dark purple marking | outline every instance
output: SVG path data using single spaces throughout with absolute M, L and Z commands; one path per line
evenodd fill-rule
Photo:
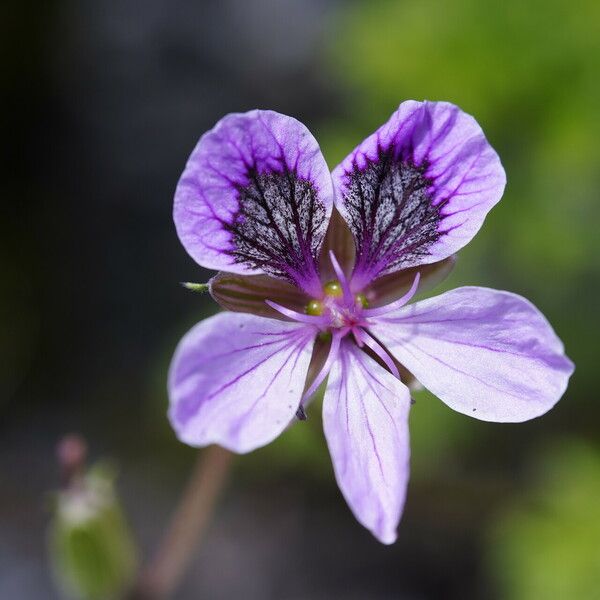
M 414 264 L 416 258 L 427 256 L 430 248 L 440 237 L 439 225 L 444 216 L 441 210 L 446 203 L 440 202 L 434 205 L 431 192 L 433 181 L 426 176 L 428 164 L 416 165 L 408 158 L 391 149 L 380 151 L 378 159 L 367 163 L 366 167 L 360 168 L 355 163 L 354 170 L 346 174 L 347 188 L 344 200 L 350 226 L 355 239 L 357 255 L 355 273 L 368 274 L 371 279 L 396 271 Z
M 236 262 L 245 264 L 254 269 L 259 269 L 272 276 L 284 278 L 299 285 L 318 277 L 317 262 L 327 224 L 326 208 L 318 198 L 316 189 L 310 181 L 298 178 L 294 172 L 289 170 L 259 174 L 251 169 L 248 173 L 248 185 L 238 187 L 239 209 L 231 223 L 223 225 L 233 234 L 234 248 L 231 252 Z

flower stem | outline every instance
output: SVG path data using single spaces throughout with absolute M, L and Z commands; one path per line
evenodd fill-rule
M 199 542 L 201 536 L 213 512 L 218 497 L 226 482 L 234 454 L 218 446 L 211 446 L 200 454 L 188 483 L 176 508 L 163 538 L 154 557 L 142 571 L 132 598 L 140 600 L 159 600 L 170 598 L 175 592 Z

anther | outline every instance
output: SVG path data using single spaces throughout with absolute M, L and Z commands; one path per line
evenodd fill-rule
M 356 295 L 355 300 L 356 298 L 356 303 L 362 307 L 363 308 L 368 308 L 369 303 L 366 297 L 363 293 L 360 293 Z
M 324 284 L 323 288 L 326 295 L 332 297 L 341 297 L 343 294 L 343 290 L 340 282 L 336 280 L 332 280 Z
M 319 316 L 323 314 L 323 303 L 318 300 L 314 299 L 310 300 L 305 309 L 306 314 L 315 316 Z

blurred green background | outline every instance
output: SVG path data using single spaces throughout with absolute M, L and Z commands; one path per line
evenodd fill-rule
M 397 545 L 382 548 L 352 518 L 335 486 L 316 408 L 274 444 L 237 460 L 234 478 L 180 593 L 180 598 L 411 598 L 600 599 L 600 403 L 597 398 L 600 270 L 600 4 L 593 2 L 492 0 L 320 2 L 316 0 L 188 2 L 53 1 L 33 13 L 18 2 L 6 4 L 2 83 L 7 98 L 3 195 L 6 209 L 0 225 L 2 242 L 0 452 L 0 598 L 53 598 L 45 553 L 44 492 L 59 485 L 51 451 L 61 434 L 77 429 L 88 438 L 94 456 L 109 456 L 120 465 L 119 492 L 143 557 L 153 548 L 196 454 L 177 443 L 166 421 L 165 375 L 174 345 L 190 325 L 217 310 L 210 300 L 178 289 L 177 281 L 207 278 L 180 247 L 170 217 L 173 188 L 196 139 L 226 112 L 262 107 L 298 116 L 315 133 L 332 168 L 405 99 L 449 100 L 475 116 L 502 159 L 509 181 L 504 195 L 441 289 L 478 284 L 524 294 L 546 314 L 577 367 L 566 396 L 548 415 L 517 426 L 485 423 L 456 414 L 426 392 L 417 393 L 411 417 L 412 479 Z

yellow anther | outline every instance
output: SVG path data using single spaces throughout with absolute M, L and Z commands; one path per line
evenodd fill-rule
M 328 281 L 324 286 L 324 290 L 325 294 L 331 297 L 339 297 L 343 295 L 343 290 L 340 282 L 336 280 Z
M 306 314 L 314 316 L 319 316 L 323 314 L 323 304 L 319 300 L 313 299 L 307 305 L 305 309 Z
M 362 293 L 360 293 L 356 295 L 356 302 L 363 308 L 367 308 L 369 304 L 367 299 L 365 295 Z

